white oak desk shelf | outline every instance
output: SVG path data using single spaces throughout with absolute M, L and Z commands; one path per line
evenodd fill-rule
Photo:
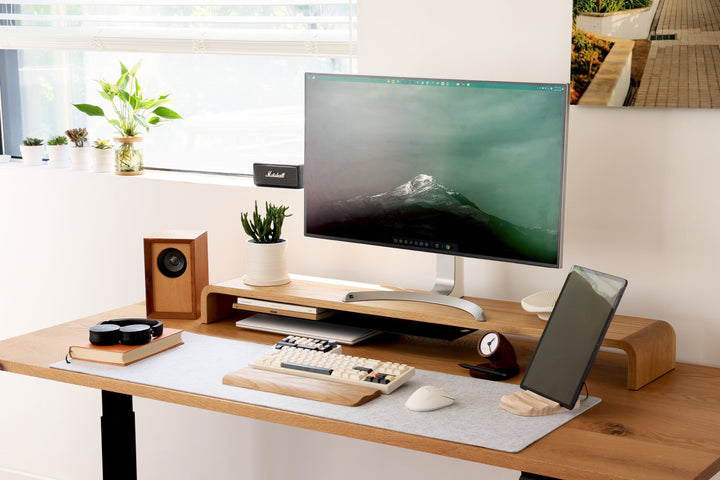
M 539 339 L 547 322 L 541 320 L 534 314 L 524 311 L 519 303 L 476 298 L 464 298 L 480 305 L 485 312 L 487 322 L 477 322 L 470 314 L 454 308 L 440 305 L 403 301 L 341 302 L 346 293 L 359 289 L 321 279 L 292 279 L 290 283 L 281 286 L 257 287 L 247 285 L 240 278 L 206 286 L 202 294 L 202 323 L 209 323 L 232 318 L 243 318 L 243 314 L 233 307 L 237 297 L 244 297 L 384 317 L 483 330 L 494 330 L 504 333 Z M 636 391 L 675 367 L 675 332 L 667 322 L 642 318 L 616 315 L 603 341 L 604 346 L 623 350 L 627 354 L 628 364 L 627 388 Z M 303 318 L 302 314 L 287 312 L 289 316 Z

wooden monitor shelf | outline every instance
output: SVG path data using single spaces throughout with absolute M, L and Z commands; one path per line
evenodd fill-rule
M 357 291 L 358 287 L 323 279 L 292 277 L 291 282 L 282 286 L 258 287 L 247 285 L 239 278 L 207 286 L 202 291 L 202 323 L 210 323 L 231 318 L 242 318 L 244 314 L 232 306 L 238 297 L 309 306 L 403 320 L 407 320 L 479 330 L 495 330 L 502 333 L 538 338 L 542 335 L 546 322 L 539 319 L 535 314 L 524 311 L 519 303 L 468 297 L 464 298 L 480 305 L 485 312 L 487 322 L 477 322 L 469 313 L 450 307 L 440 305 L 405 301 L 379 301 L 346 303 L 341 300 L 348 292 Z M 603 341 L 603 346 L 621 349 L 627 354 L 628 360 L 627 388 L 636 391 L 675 367 L 675 331 L 666 321 L 616 315 L 613 320 Z M 286 312 L 287 315 L 303 318 L 302 314 Z

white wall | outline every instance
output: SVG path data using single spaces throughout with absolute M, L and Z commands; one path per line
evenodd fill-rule
M 0 339 L 143 300 L 142 237 L 166 228 L 206 229 L 209 236 L 210 280 L 214 282 L 241 275 L 245 257 L 238 213 L 251 208 L 254 199 L 289 203 L 295 215 L 288 220 L 290 270 L 299 273 L 422 288 L 433 278 L 433 256 L 302 238 L 302 191 L 251 187 L 249 182 L 226 180 L 203 183 L 70 172 L 12 165 L 0 167 Z M 577 263 L 627 277 L 631 285 L 620 307 L 621 313 L 665 319 L 673 324 L 678 336 L 679 360 L 720 366 L 720 325 L 715 319 L 714 299 L 720 230 L 714 181 L 720 177 L 717 159 L 720 115 L 717 111 L 571 108 L 564 269 L 552 270 L 474 260 L 464 261 L 466 294 L 516 300 L 536 290 L 559 287 L 570 265 Z M 430 10 L 430 2 L 360 0 L 360 69 L 367 73 L 567 82 L 571 0 L 538 3 L 522 0 L 508 3 L 485 0 L 442 1 L 438 12 Z M 359 458 L 374 458 L 382 467 L 372 471 L 375 478 L 471 478 L 516 479 L 516 472 L 287 427 L 136 398 L 140 478 L 286 479 L 285 464 L 307 469 L 319 465 L 348 480 L 367 478 L 367 470 L 355 468 Z M 12 478 L 1 469 L 29 472 L 57 479 L 87 480 L 100 478 L 99 437 L 100 393 L 90 389 L 0 373 L 0 480 Z M 310 474 L 296 473 L 291 478 L 310 478 Z

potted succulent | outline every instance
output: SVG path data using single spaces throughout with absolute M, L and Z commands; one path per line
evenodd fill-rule
M 114 138 L 116 145 L 115 155 L 116 161 L 116 173 L 122 175 L 135 175 L 143 173 L 143 154 L 141 133 L 148 132 L 151 126 L 157 126 L 171 120 L 182 118 L 178 113 L 164 106 L 171 101 L 166 94 L 145 98 L 136 75 L 142 63 L 138 62 L 130 71 L 124 64 L 120 62 L 121 69 L 120 76 L 114 84 L 98 80 L 102 88 L 99 93 L 106 100 L 110 102 L 113 114 L 112 118 L 108 117 L 101 107 L 88 104 L 75 104 L 73 105 L 88 116 L 103 116 L 120 136 Z
M 247 240 L 246 273 L 243 278 L 244 283 L 256 286 L 266 286 L 281 285 L 290 282 L 287 266 L 286 240 L 281 238 L 283 223 L 285 218 L 291 216 L 287 211 L 289 207 L 285 206 L 276 206 L 266 201 L 264 218 L 258 211 L 257 201 L 255 203 L 255 209 L 250 219 L 249 212 L 241 212 L 241 222 L 244 230 L 251 238 Z
M 53 137 L 47 140 L 46 147 L 49 160 L 48 165 L 55 168 L 61 168 L 68 167 L 70 163 L 68 138 L 63 135 Z
M 71 165 L 74 170 L 88 170 L 91 164 L 90 149 L 85 147 L 88 137 L 88 132 L 86 128 L 74 128 L 66 131 L 65 134 L 74 145 L 70 150 Z
M 101 173 L 113 172 L 115 164 L 115 156 L 112 143 L 111 145 L 109 139 L 97 139 L 93 144 L 93 171 Z
M 20 147 L 23 162 L 27 165 L 43 165 L 44 145 L 44 140 L 38 138 L 26 137 L 23 141 Z

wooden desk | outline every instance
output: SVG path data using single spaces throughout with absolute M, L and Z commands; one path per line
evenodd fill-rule
M 688 479 L 709 479 L 720 470 L 720 369 L 683 364 L 636 392 L 626 389 L 627 361 L 625 355 L 603 352 L 599 355 L 588 379 L 589 394 L 603 398 L 601 403 L 519 453 L 513 454 L 374 428 L 247 404 L 49 368 L 50 364 L 63 359 L 70 343 L 86 334 L 87 328 L 101 320 L 122 317 L 144 317 L 145 304 L 139 304 L 63 324 L 0 342 L 0 370 L 179 404 L 319 431 L 563 479 L 643 480 Z M 477 363 L 476 345 L 478 334 L 473 334 L 452 342 L 385 335 L 375 342 L 353 347 L 344 347 L 348 352 L 407 363 L 423 369 L 467 376 L 466 370 L 457 366 L 458 362 Z M 279 335 L 240 330 L 230 320 L 206 324 L 199 321 L 165 320 L 165 325 L 197 333 L 269 344 L 279 340 Z M 522 369 L 527 365 L 535 342 L 512 338 Z M 520 375 L 511 381 L 518 384 Z

